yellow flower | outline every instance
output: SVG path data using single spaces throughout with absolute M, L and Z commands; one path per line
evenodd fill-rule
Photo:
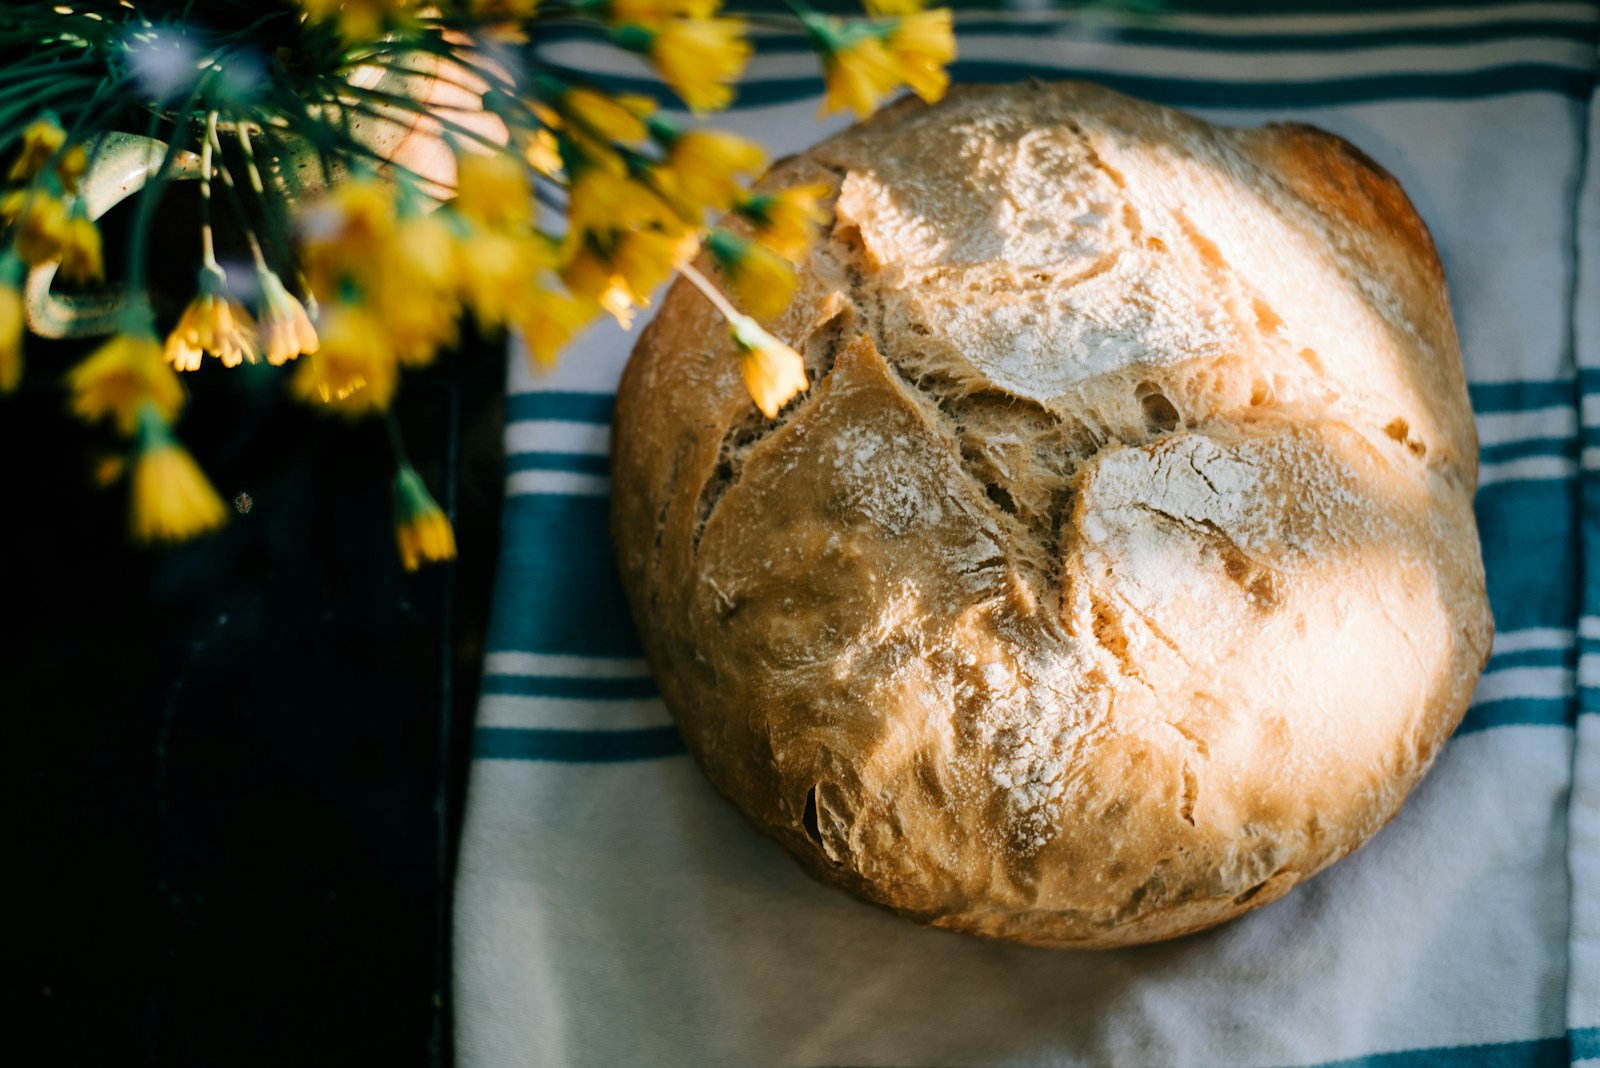
M 165 357 L 178 371 L 193 371 L 199 369 L 202 353 L 209 353 L 219 358 L 226 367 L 235 367 L 245 360 L 256 362 L 255 323 L 243 305 L 229 296 L 225 273 L 213 263 L 201 267 L 198 293 L 186 308 L 166 342 Z
M 371 285 L 389 253 L 397 224 L 397 194 L 392 184 L 373 177 L 357 177 L 342 182 L 300 216 L 301 257 L 311 291 L 332 295 L 339 293 L 346 282 L 355 282 L 363 287 Z
M 561 276 L 569 289 L 581 300 L 595 304 L 614 317 L 624 331 L 632 327 L 636 297 L 627 280 L 597 253 L 592 246 L 585 245 L 562 267 Z
M 140 449 L 132 469 L 130 493 L 130 531 L 135 540 L 142 543 L 183 541 L 220 527 L 226 520 L 226 507 L 190 454 L 173 438 L 164 420 L 152 409 L 146 407 L 140 428 Z
M 66 149 L 58 159 L 55 169 L 65 192 L 69 194 L 77 194 L 81 177 L 87 172 L 88 163 L 88 153 L 82 144 L 74 144 Z
M 321 403 L 352 417 L 387 408 L 398 380 L 396 360 L 380 321 L 371 311 L 361 305 L 340 303 L 322 308 L 316 325 L 319 338 L 318 352 L 301 361 L 291 381 L 291 390 L 304 401 Z
M 772 250 L 723 230 L 715 230 L 708 238 L 706 244 L 729 281 L 732 291 L 746 309 L 759 318 L 775 317 L 787 306 L 796 284 L 796 277 L 792 266 Z
M 561 105 L 566 114 L 599 135 L 613 142 L 634 143 L 644 140 L 648 135 L 644 121 L 655 109 L 654 101 L 647 97 L 628 95 L 611 96 L 581 87 L 570 87 L 561 95 Z
M 300 355 L 317 352 L 319 344 L 318 335 L 303 304 L 288 291 L 276 273 L 265 269 L 258 271 L 261 293 L 260 342 L 270 365 L 279 366 Z
M 312 22 L 322 22 L 337 18 L 340 35 L 347 42 L 372 41 L 378 38 L 389 21 L 413 6 L 416 0 L 298 0 L 299 5 Z
M 754 193 L 738 205 L 736 213 L 750 222 L 761 242 L 787 259 L 798 261 L 810 246 L 818 226 L 827 219 L 827 213 L 818 202 L 832 190 L 825 184 L 814 183 L 769 193 Z
M 34 178 L 65 144 L 66 132 L 53 118 L 47 116 L 35 120 L 23 130 L 21 148 L 7 175 L 9 182 L 28 182 Z
M 751 53 L 751 46 L 745 38 L 745 23 L 739 19 L 721 18 L 678 18 L 663 23 L 656 28 L 623 27 L 642 31 L 639 41 L 648 40 L 647 52 L 661 76 L 695 113 L 726 108 L 734 96 L 732 85 L 739 77 Z M 632 42 L 632 35 L 623 35 L 622 42 Z
M 654 25 L 675 17 L 710 18 L 721 8 L 721 0 L 611 0 L 607 8 L 610 20 L 617 23 L 631 23 L 647 25 Z
M 537 11 L 539 0 L 471 0 L 469 7 L 472 15 L 485 20 L 525 20 L 533 18 Z
M 550 177 L 562 169 L 562 159 L 558 141 L 552 132 L 548 129 L 540 127 L 531 134 L 524 152 L 524 157 L 530 166 L 540 173 Z
M 697 214 L 706 208 L 716 211 L 724 210 L 732 204 L 740 185 L 739 176 L 757 174 L 765 163 L 764 152 L 755 144 L 732 134 L 711 130 L 671 131 L 661 128 L 668 143 L 664 162 L 657 172 L 662 184 L 690 214 Z
M 15 242 L 18 255 L 31 267 L 55 260 L 61 253 L 68 229 L 68 213 L 64 201 L 37 190 L 15 190 L 0 197 L 0 219 L 18 229 Z
M 539 251 L 531 238 L 476 228 L 462 244 L 460 252 L 461 290 L 479 323 L 487 327 L 502 325 L 514 311 L 534 271 L 540 266 Z
M 821 111 L 824 115 L 841 110 L 848 109 L 863 117 L 872 113 L 884 97 L 895 90 L 903 80 L 896 63 L 880 39 L 873 36 L 863 36 L 850 44 L 827 52 L 824 61 L 826 89 Z
M 532 214 L 532 191 L 526 166 L 522 160 L 503 152 L 489 153 L 461 152 L 456 155 L 457 173 L 457 192 L 453 207 L 460 214 L 485 226 L 498 227 L 521 225 L 529 221 Z
M 176 375 L 164 359 L 160 342 L 146 321 L 128 321 L 121 331 L 68 373 L 68 384 L 73 394 L 72 408 L 81 418 L 91 421 L 110 415 L 121 433 L 131 435 L 138 429 L 141 411 L 148 404 L 164 419 L 170 421 L 183 404 L 183 388 Z
M 422 364 L 431 361 L 440 346 L 454 341 L 460 308 L 456 293 L 461 273 L 457 260 L 457 240 L 450 227 L 437 215 L 413 215 L 401 221 L 389 260 L 384 265 L 377 301 L 391 342 L 402 364 Z
M 456 556 L 455 538 L 449 520 L 427 489 L 420 476 L 407 464 L 402 464 L 395 481 L 396 537 L 402 561 L 407 571 L 416 571 L 422 563 L 451 560 Z
M 765 416 L 772 419 L 791 398 L 809 387 L 802 358 L 794 349 L 775 338 L 749 317 L 741 316 L 731 322 L 733 336 L 739 351 L 742 375 L 750 395 Z
M 674 225 L 677 220 L 671 208 L 648 187 L 600 168 L 584 168 L 574 178 L 570 189 L 567 210 L 569 243 L 581 240 L 586 233 L 604 233 L 614 229 L 629 229 L 650 225 Z
M 235 367 L 247 360 L 252 363 L 256 360 L 255 323 L 244 306 L 220 293 L 206 292 L 198 295 L 190 302 L 166 342 L 165 357 L 178 371 L 193 371 L 199 369 L 202 353 L 209 353 L 219 358 L 225 367 Z
M 8 253 L 0 263 L 0 393 L 10 393 L 18 387 L 22 372 L 22 347 L 25 323 L 23 298 L 20 286 L 21 263 Z
M 694 255 L 698 248 L 698 240 L 692 232 L 669 233 L 655 230 L 633 230 L 622 235 L 611 254 L 612 269 L 623 278 L 639 304 L 647 303 L 648 294 L 669 277 L 678 266 Z
M 870 15 L 878 17 L 904 16 L 909 15 L 922 11 L 925 6 L 926 0 L 864 0 L 864 7 Z
M 949 84 L 949 76 L 945 68 L 954 59 L 956 48 L 952 27 L 952 12 L 947 8 L 907 14 L 900 18 L 885 38 L 885 45 L 898 67 L 901 79 L 924 101 L 934 103 L 943 96 Z
M 104 274 L 101 236 L 95 223 L 82 213 L 81 208 L 72 212 L 65 229 L 61 246 L 61 261 L 59 271 L 63 279 L 73 282 L 97 281 L 102 279 Z
M 594 318 L 600 307 L 592 302 L 584 302 L 549 288 L 535 287 L 524 297 L 517 310 L 514 328 L 524 341 L 535 364 L 543 369 L 553 366 L 561 349 Z

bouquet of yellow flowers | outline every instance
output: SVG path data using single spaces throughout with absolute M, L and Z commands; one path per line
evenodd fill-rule
M 757 323 L 784 308 L 821 211 L 816 187 L 757 192 L 748 185 L 766 163 L 756 144 L 666 113 L 655 97 L 612 93 L 582 72 L 541 59 L 539 41 L 575 26 L 641 58 L 693 117 L 728 106 L 762 27 L 798 25 L 817 51 L 826 88 L 823 110 L 866 113 L 903 87 L 932 102 L 944 93 L 954 44 L 949 10 L 922 10 L 921 0 L 868 0 L 862 17 L 826 15 L 793 0 L 786 11 L 725 12 L 721 0 L 108 0 L 59 3 L 9 2 L 0 13 L 0 393 L 18 388 L 28 329 L 46 337 L 110 335 L 65 376 L 73 412 L 88 422 L 108 421 L 125 441 L 132 536 L 142 542 L 178 542 L 221 526 L 228 511 L 173 429 L 188 396 L 182 377 L 213 357 L 228 367 L 259 363 L 280 371 L 293 396 L 337 415 L 388 418 L 395 450 L 396 544 L 407 569 L 455 555 L 451 525 L 406 457 L 390 408 L 402 370 L 424 366 L 455 342 L 465 313 L 481 328 L 516 332 L 534 361 L 547 366 L 590 321 L 609 314 L 625 325 L 658 285 L 679 271 L 726 317 L 753 400 L 769 416 L 807 384 L 799 355 Z M 199 182 L 198 267 L 192 298 L 172 322 L 158 322 L 147 279 L 156 208 L 165 189 L 179 179 Z M 108 276 L 99 221 L 113 202 L 134 195 L 122 269 Z M 212 218 L 214 200 L 242 232 L 248 259 L 218 258 Z M 712 278 L 690 265 L 702 250 L 717 265 Z

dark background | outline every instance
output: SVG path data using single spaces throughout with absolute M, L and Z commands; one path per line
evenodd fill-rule
M 397 560 L 391 525 L 393 460 L 381 421 L 332 419 L 288 400 L 282 375 L 263 366 L 225 370 L 213 359 L 186 380 L 192 397 L 177 430 L 226 500 L 247 493 L 222 532 L 170 551 L 136 549 L 126 538 L 126 483 L 96 489 L 90 473 L 120 443 L 70 418 L 60 376 L 89 345 L 28 340 L 24 388 L 0 401 L 0 583 L 7 626 L 0 659 L 13 790 L 10 880 L 21 892 L 7 943 L 8 1061 L 27 1065 L 426 1065 L 449 1064 L 449 888 L 498 535 L 504 368 L 501 343 L 473 338 L 430 369 L 404 377 L 396 405 L 413 462 L 456 522 L 460 561 L 407 575 Z M 178 256 L 167 273 L 192 285 L 191 258 Z

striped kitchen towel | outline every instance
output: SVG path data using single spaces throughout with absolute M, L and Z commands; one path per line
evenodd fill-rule
M 465 1068 L 944 1066 L 1179 1065 L 1600 1066 L 1600 163 L 1594 97 L 1600 12 L 1593 3 L 1340 0 L 1182 0 L 1154 20 L 1031 4 L 958 6 L 959 80 L 1084 77 L 1224 123 L 1310 122 L 1348 138 L 1400 179 L 1435 236 L 1450 281 L 1484 451 L 1478 511 L 1498 638 L 1467 718 L 1403 813 L 1362 851 L 1282 899 L 1233 923 L 1171 943 L 1101 954 L 1040 951 L 922 929 L 815 883 L 719 798 L 691 762 L 651 682 L 614 573 L 607 532 L 607 436 L 613 393 L 633 338 L 608 325 L 589 332 L 549 377 L 530 379 L 518 354 L 511 361 L 504 537 L 457 883 L 455 925 L 457 1053 Z M 814 120 L 820 88 L 801 40 L 768 36 L 728 124 L 782 156 L 841 126 Z M 554 57 L 633 91 L 655 91 L 632 62 L 577 34 L 545 45 Z

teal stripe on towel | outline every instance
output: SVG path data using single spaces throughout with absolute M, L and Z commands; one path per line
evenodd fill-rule
M 508 399 L 506 416 L 507 422 L 527 420 L 560 420 L 576 422 L 603 424 L 610 422 L 615 401 L 614 393 L 599 393 L 564 391 L 536 391 L 511 394 Z
M 608 524 L 609 498 L 566 495 L 517 494 L 504 499 L 502 556 L 489 632 L 488 648 L 499 650 L 611 657 L 639 657 L 643 654 L 629 615 L 612 556 Z
M 1475 504 L 1486 570 L 1488 591 L 1497 630 L 1502 632 L 1534 627 L 1571 629 L 1578 613 L 1578 595 L 1573 576 L 1578 568 L 1577 499 L 1579 483 L 1574 479 L 1498 483 L 1481 490 Z
M 1557 379 L 1535 380 L 1516 380 L 1488 383 L 1470 383 L 1468 388 L 1473 410 L 1479 413 L 1492 413 L 1531 410 L 1553 407 L 1571 407 L 1576 403 L 1578 388 L 1575 378 L 1565 377 Z
M 1576 702 L 1571 698 L 1513 698 L 1484 703 L 1470 707 L 1455 732 L 1456 736 L 1494 728 L 1512 726 L 1570 726 L 1575 722 Z
M 506 468 L 508 473 L 533 470 L 557 470 L 602 475 L 608 475 L 610 463 L 608 455 L 580 454 L 540 451 L 542 452 L 513 453 L 506 456 Z
M 1600 1027 L 1585 1027 L 1568 1031 L 1568 1040 L 1570 1048 L 1570 1057 L 1572 1061 L 1600 1058 Z

